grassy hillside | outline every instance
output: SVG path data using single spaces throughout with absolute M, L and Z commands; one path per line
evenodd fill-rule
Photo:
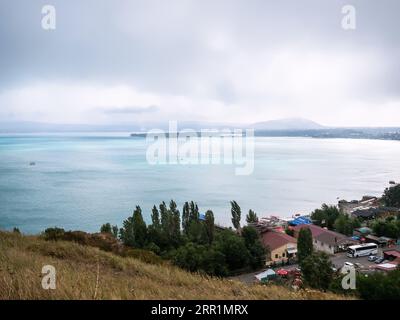
M 313 291 L 294 292 L 281 287 L 256 285 L 248 286 L 237 282 L 206 277 L 186 272 L 173 266 L 148 264 L 136 259 L 118 256 L 89 246 L 84 246 L 69 242 L 56 242 L 46 241 L 34 236 L 24 236 L 14 233 L 0 232 L 0 299 L 340 299 L 340 296 Z M 44 265 L 53 265 L 57 271 L 57 290 L 44 290 L 41 286 L 42 275 L 41 270 Z

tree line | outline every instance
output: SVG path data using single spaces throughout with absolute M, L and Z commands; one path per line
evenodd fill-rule
M 225 276 L 241 271 L 260 268 L 264 264 L 266 252 L 259 238 L 258 232 L 251 226 L 241 226 L 241 209 L 236 201 L 231 201 L 231 220 L 235 230 L 216 226 L 213 211 L 207 210 L 204 215 L 200 215 L 198 205 L 193 201 L 185 202 L 180 212 L 175 201 L 171 200 L 168 205 L 164 202 L 152 208 L 151 217 L 151 222 L 148 226 L 144 220 L 141 207 L 137 205 L 132 215 L 123 221 L 121 229 L 108 223 L 102 225 L 100 232 L 108 233 L 119 239 L 127 247 L 149 250 L 181 267 L 190 271 L 202 272 L 210 275 Z M 257 214 L 250 209 L 245 218 L 248 224 L 258 221 Z

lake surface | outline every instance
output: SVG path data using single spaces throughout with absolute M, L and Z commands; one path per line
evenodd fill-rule
M 212 209 L 219 224 L 230 225 L 230 200 L 236 200 L 242 208 L 242 220 L 250 208 L 256 211 L 259 216 L 279 215 L 286 217 L 298 213 L 308 213 L 323 203 L 336 204 L 338 198 L 358 199 L 365 195 L 381 195 L 390 180 L 400 180 L 400 141 L 335 139 L 287 138 L 256 137 L 255 145 L 254 173 L 247 176 L 236 176 L 233 165 L 149 165 L 145 156 L 147 145 L 144 138 L 132 138 L 128 134 L 42 135 L 0 136 L 0 229 L 11 229 L 16 226 L 24 233 L 36 233 L 52 226 L 95 232 L 105 222 L 121 225 L 122 220 L 131 214 L 136 205 L 140 205 L 148 223 L 153 204 L 174 199 L 180 208 L 185 201 L 195 200 L 201 211 Z

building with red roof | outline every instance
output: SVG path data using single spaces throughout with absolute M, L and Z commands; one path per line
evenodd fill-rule
M 285 262 L 291 259 L 296 258 L 297 252 L 297 241 L 295 238 L 288 235 L 286 233 L 274 231 L 268 231 L 261 234 L 262 244 L 266 247 L 268 251 L 268 255 L 266 260 L 268 265 L 272 263 Z
M 302 228 L 307 228 L 311 231 L 312 235 L 314 248 L 319 251 L 323 251 L 329 254 L 333 254 L 344 250 L 350 245 L 358 244 L 356 243 L 358 242 L 354 240 L 345 235 L 311 224 L 309 225 L 299 225 L 292 228 L 295 238 L 298 238 L 299 233 Z

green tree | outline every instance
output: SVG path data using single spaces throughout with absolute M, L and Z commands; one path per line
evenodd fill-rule
M 199 221 L 191 221 L 189 226 L 188 233 L 188 238 L 191 242 L 199 244 L 208 244 L 209 242 L 208 240 L 206 228 L 204 224 Z
M 129 246 L 142 248 L 145 246 L 146 240 L 147 228 L 142 216 L 142 212 L 140 207 L 136 206 L 132 216 L 127 218 L 123 223 L 123 227 L 120 231 L 120 235 L 121 239 L 125 245 Z
M 235 229 L 238 231 L 240 230 L 241 213 L 241 209 L 240 207 L 237 203 L 236 201 L 231 201 L 231 207 L 232 223 Z
M 246 221 L 248 224 L 251 223 L 257 223 L 258 221 L 258 217 L 256 213 L 252 210 L 250 209 L 248 214 L 246 216 Z
M 244 239 L 233 232 L 229 230 L 223 230 L 217 234 L 216 239 L 214 243 L 214 248 L 218 251 L 222 253 L 225 257 L 228 269 L 231 271 L 244 268 L 244 267 L 248 266 L 250 255 L 248 251 L 244 242 Z
M 189 207 L 189 224 L 194 221 L 197 222 L 199 221 L 199 211 L 198 206 L 195 202 L 191 201 Z
M 170 214 L 169 212 L 169 217 L 170 223 L 169 221 L 170 227 L 170 236 L 175 247 L 179 245 L 181 241 L 181 231 L 180 227 L 181 223 L 180 218 L 180 213 L 175 202 L 176 201 L 171 200 L 170 203 L 169 208 Z
M 146 224 L 143 219 L 142 212 L 140 206 L 136 206 L 136 208 L 133 214 L 133 226 L 135 242 L 138 247 L 143 248 L 146 242 L 147 228 Z
M 119 230 L 117 225 L 113 225 L 115 226 L 112 226 L 112 230 L 111 230 L 112 232 L 112 236 L 113 234 L 114 238 L 117 238 L 118 236 Z
M 400 185 L 398 185 L 388 188 L 386 188 L 383 195 L 382 200 L 386 206 L 400 208 Z
M 187 202 L 185 202 L 183 207 L 182 214 L 182 228 L 184 233 L 187 234 L 188 234 L 189 224 L 190 224 L 189 217 L 190 212 L 189 203 Z
M 373 232 L 378 236 L 385 236 L 390 238 L 394 238 L 396 239 L 400 237 L 400 221 L 396 219 L 390 219 L 390 216 L 389 218 L 385 220 L 381 219 L 374 221 L 372 225 Z
M 266 255 L 266 251 L 260 240 L 259 235 L 255 228 L 250 226 L 247 226 L 242 228 L 242 236 L 244 240 L 246 247 L 250 254 L 250 264 L 254 270 L 255 269 L 259 268 L 264 265 Z
M 212 211 L 210 210 L 208 210 L 205 214 L 205 220 L 204 222 L 207 236 L 208 244 L 211 245 L 214 239 L 215 224 L 214 223 L 214 215 Z
M 173 258 L 173 262 L 178 266 L 185 269 L 193 272 L 197 271 L 206 273 L 210 275 L 225 276 L 229 273 L 225 262 L 225 258 L 223 254 L 215 249 L 189 242 L 185 245 L 178 248 Z
M 108 223 L 101 225 L 100 232 L 102 233 L 106 233 L 110 234 L 116 238 L 118 237 L 118 228 L 115 224 L 115 226 L 113 226 L 109 223 Z
M 336 219 L 334 224 L 334 228 L 337 232 L 350 236 L 353 234 L 354 229 L 359 227 L 360 226 L 360 222 L 355 218 L 351 218 L 347 215 L 343 214 L 340 214 L 337 219 Z
M 107 224 L 103 224 L 100 229 L 100 232 L 103 233 L 107 233 L 112 234 L 112 228 L 110 223 L 105 223 Z
M 305 283 L 310 287 L 326 291 L 331 285 L 334 277 L 333 265 L 329 257 L 326 253 L 322 252 L 316 252 L 303 259 L 300 264 Z
M 306 227 L 305 227 L 300 230 L 297 243 L 298 253 L 298 259 L 300 263 L 305 259 L 312 254 L 313 250 L 313 243 L 312 234 L 310 229 Z
M 367 300 L 392 300 L 400 298 L 400 269 L 398 269 L 385 274 L 376 272 L 367 276 L 363 275 L 359 275 L 357 278 L 357 290 L 361 298 Z
M 151 219 L 152 221 L 152 226 L 156 229 L 161 229 L 160 215 L 158 210 L 156 206 L 154 205 L 152 209 Z
M 319 226 L 325 227 L 325 225 L 328 229 L 332 230 L 334 226 L 334 224 L 340 213 L 339 209 L 335 206 L 329 206 L 325 204 L 323 204 L 321 208 L 322 209 L 317 209 L 311 214 L 311 218 L 313 221 L 313 223 Z
M 164 201 L 159 205 L 160 218 L 161 226 L 163 232 L 168 235 L 169 233 L 169 224 L 168 209 Z

